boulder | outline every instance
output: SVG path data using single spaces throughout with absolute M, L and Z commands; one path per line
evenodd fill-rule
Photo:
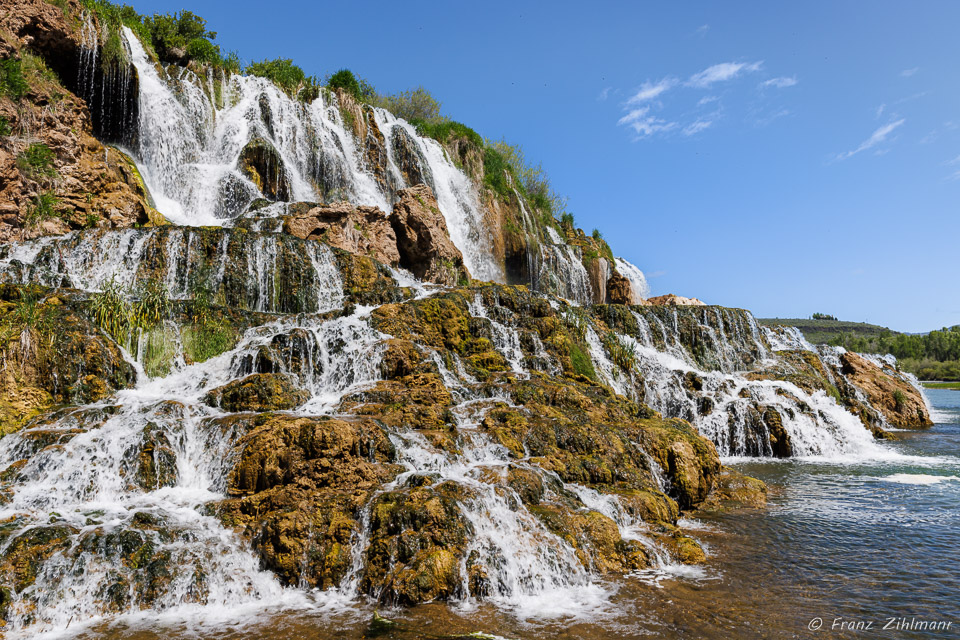
M 613 272 L 606 284 L 606 290 L 608 302 L 614 304 L 632 305 L 637 303 L 633 289 L 629 279 L 617 272 Z
M 289 376 L 283 374 L 267 373 L 257 373 L 229 383 L 208 393 L 205 400 L 210 406 L 218 406 L 229 412 L 253 411 L 257 412 L 287 410 L 293 409 L 302 405 L 309 399 L 309 393 L 295 386 Z
M 469 279 L 469 273 L 463 263 L 463 256 L 451 240 L 445 221 L 432 191 L 426 184 L 398 191 L 398 200 L 390 217 L 390 222 L 396 234 L 398 251 L 400 256 L 400 266 L 411 271 L 415 276 L 423 280 L 454 286 L 464 279 Z
M 903 428 L 927 428 L 933 425 L 925 402 L 920 391 L 904 378 L 901 374 L 891 367 L 881 367 L 853 352 L 846 352 L 841 357 L 841 372 L 849 382 L 861 390 L 867 397 L 871 405 L 879 411 L 891 425 Z
M 290 206 L 291 214 L 283 219 L 283 231 L 303 239 L 320 240 L 330 245 L 358 255 L 368 256 L 382 263 L 395 266 L 401 261 L 397 246 L 397 238 L 387 215 L 377 207 L 355 206 L 345 201 L 328 205 L 301 203 Z

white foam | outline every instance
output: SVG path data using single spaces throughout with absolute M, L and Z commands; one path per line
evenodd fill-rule
M 879 478 L 884 481 L 901 484 L 916 485 L 933 485 L 940 484 L 945 482 L 960 481 L 960 477 L 956 476 L 945 476 L 922 474 L 911 474 L 901 473 Z

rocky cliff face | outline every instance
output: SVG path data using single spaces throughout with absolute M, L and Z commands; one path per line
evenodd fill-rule
M 76 29 L 63 10 L 39 0 L 17 0 L 0 7 L 0 49 L 16 73 L 23 76 L 22 92 L 0 96 L 0 119 L 9 131 L 0 136 L 0 240 L 9 241 L 97 226 L 117 228 L 161 220 L 149 204 L 145 186 L 135 164 L 125 153 L 103 144 L 94 137 L 94 126 L 87 103 L 69 90 L 68 86 L 75 88 L 76 75 L 65 83 L 58 74 L 76 70 L 64 62 L 78 59 L 81 46 Z M 79 4 L 67 4 L 79 13 Z

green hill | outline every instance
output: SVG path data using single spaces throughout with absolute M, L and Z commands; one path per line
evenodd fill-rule
M 796 326 L 811 343 L 841 346 L 849 350 L 864 353 L 892 354 L 898 358 L 903 369 L 915 374 L 922 380 L 960 381 L 960 325 L 923 334 L 907 334 L 893 331 L 888 328 L 866 323 L 849 322 L 833 319 L 791 319 L 770 318 L 758 320 L 759 324 Z
M 770 326 L 777 325 L 784 325 L 797 327 L 809 341 L 815 344 L 831 344 L 834 339 L 845 337 L 872 339 L 897 334 L 888 328 L 867 323 L 836 320 L 802 318 L 767 318 L 757 320 L 761 324 Z

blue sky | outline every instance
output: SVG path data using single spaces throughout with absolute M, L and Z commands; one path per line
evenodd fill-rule
M 542 162 L 558 192 L 568 197 L 579 227 L 600 229 L 616 252 L 645 270 L 655 295 L 670 292 L 752 310 L 758 316 L 805 317 L 816 311 L 916 332 L 960 323 L 960 95 L 958 80 L 960 2 L 657 3 L 564 2 L 402 3 L 236 2 L 133 0 L 141 14 L 187 8 L 207 18 L 221 45 L 247 60 L 291 56 L 309 73 L 323 75 L 346 66 L 386 93 L 424 85 L 442 102 L 444 113 L 488 137 L 522 145 L 528 158 Z

